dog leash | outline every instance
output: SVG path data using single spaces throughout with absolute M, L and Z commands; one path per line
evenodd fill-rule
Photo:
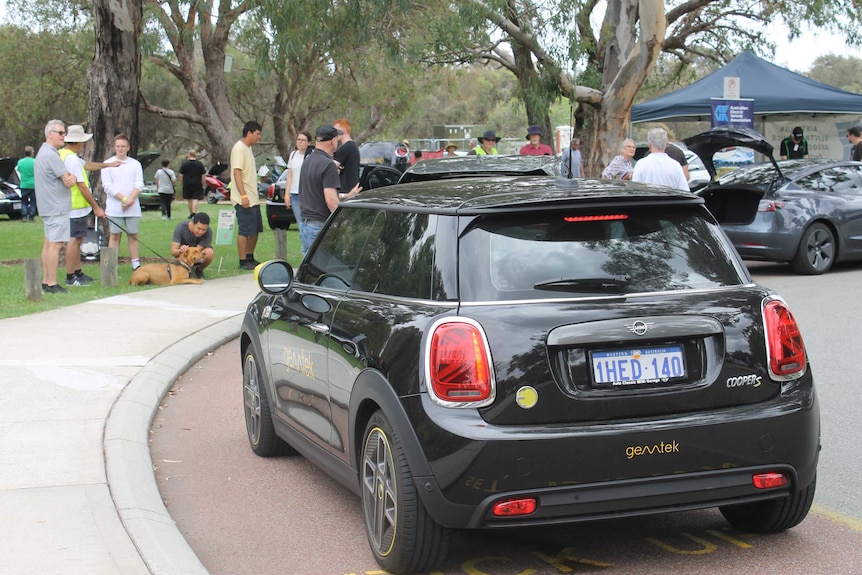
M 170 276 L 170 266 L 171 262 L 165 258 L 160 254 L 139 239 L 138 238 L 138 243 L 150 251 L 160 259 L 168 265 L 168 272 Z M 105 215 L 105 219 L 119 228 L 129 236 L 129 232 L 124 227 L 117 222 L 111 219 L 109 216 Z M 96 225 L 98 225 L 98 217 L 96 217 Z

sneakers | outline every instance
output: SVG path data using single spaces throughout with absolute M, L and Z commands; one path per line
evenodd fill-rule
M 50 286 L 43 283 L 42 288 L 43 293 L 67 293 L 67 290 L 58 284 L 55 284 Z
M 95 280 L 94 278 L 86 274 L 79 270 L 74 275 L 78 278 L 86 281 L 90 283 L 94 282 Z
M 162 215 L 161 219 L 164 221 L 166 221 L 168 219 L 166 215 Z
M 252 261 L 251 261 L 246 260 L 241 263 L 239 267 L 244 270 L 252 271 L 256 268 L 256 264 Z
M 71 278 L 67 277 L 65 281 L 67 286 L 75 286 L 84 287 L 92 285 L 92 281 L 80 276 L 75 275 Z

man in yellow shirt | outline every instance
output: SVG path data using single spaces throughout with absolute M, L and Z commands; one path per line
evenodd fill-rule
M 254 121 L 248 121 L 243 127 L 241 139 L 233 146 L 230 157 L 231 188 L 230 199 L 234 205 L 237 217 L 238 235 L 237 243 L 240 268 L 253 271 L 259 262 L 253 257 L 259 233 L 263 232 L 263 225 L 257 188 L 257 175 L 255 159 L 250 147 L 260 141 L 262 126 Z

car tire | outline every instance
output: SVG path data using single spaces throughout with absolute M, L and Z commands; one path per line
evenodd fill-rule
M 370 546 L 377 562 L 389 573 L 411 573 L 432 571 L 444 558 L 448 550 L 449 530 L 436 523 L 430 516 L 419 498 L 413 477 L 399 440 L 388 419 L 382 412 L 378 411 L 369 419 L 363 438 L 360 464 L 361 500 L 366 532 Z
M 219 200 L 218 196 L 215 192 L 210 192 L 206 194 L 206 199 L 208 204 L 217 204 Z
M 270 457 L 295 452 L 283 440 L 276 435 L 273 424 L 270 406 L 265 384 L 262 378 L 254 348 L 250 346 L 244 354 L 243 365 L 243 403 L 247 434 L 252 451 L 260 457 Z
M 810 509 L 815 494 L 816 484 L 816 479 L 807 487 L 794 493 L 790 496 L 753 503 L 720 507 L 720 511 L 727 521 L 736 528 L 742 531 L 750 533 L 776 533 L 796 526 L 806 517 Z
M 807 275 L 815 275 L 824 273 L 831 268 L 837 254 L 837 247 L 833 233 L 829 227 L 821 223 L 814 223 L 806 229 L 802 236 L 796 255 L 791 264 L 797 273 Z

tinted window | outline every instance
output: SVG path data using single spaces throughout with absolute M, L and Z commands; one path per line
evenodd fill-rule
M 383 212 L 376 218 L 354 279 L 353 289 L 395 296 L 423 299 L 430 299 L 433 291 L 440 291 L 432 286 L 439 284 L 438 274 L 433 271 L 435 250 L 434 241 L 436 218 L 428 215 L 396 212 Z
M 459 266 L 462 300 L 473 301 L 558 297 L 563 294 L 619 294 L 671 290 L 699 289 L 740 284 L 741 277 L 732 260 L 732 250 L 716 227 L 696 209 L 637 208 L 627 213 L 589 212 L 552 213 L 517 216 L 479 218 L 461 241 Z
M 372 210 L 356 210 L 342 209 L 336 214 L 328 227 L 322 232 L 324 236 L 309 259 L 303 265 L 298 276 L 299 282 L 340 289 L 346 289 L 351 285 L 369 234 L 372 229 L 377 212 Z
M 801 188 L 814 191 L 825 192 L 850 193 L 857 192 L 859 180 L 856 175 L 856 169 L 851 167 L 834 167 L 821 170 L 798 180 L 795 183 Z
M 368 174 L 367 178 L 364 183 L 363 189 L 371 189 L 397 184 L 401 176 L 401 172 L 384 168 L 372 168 Z

